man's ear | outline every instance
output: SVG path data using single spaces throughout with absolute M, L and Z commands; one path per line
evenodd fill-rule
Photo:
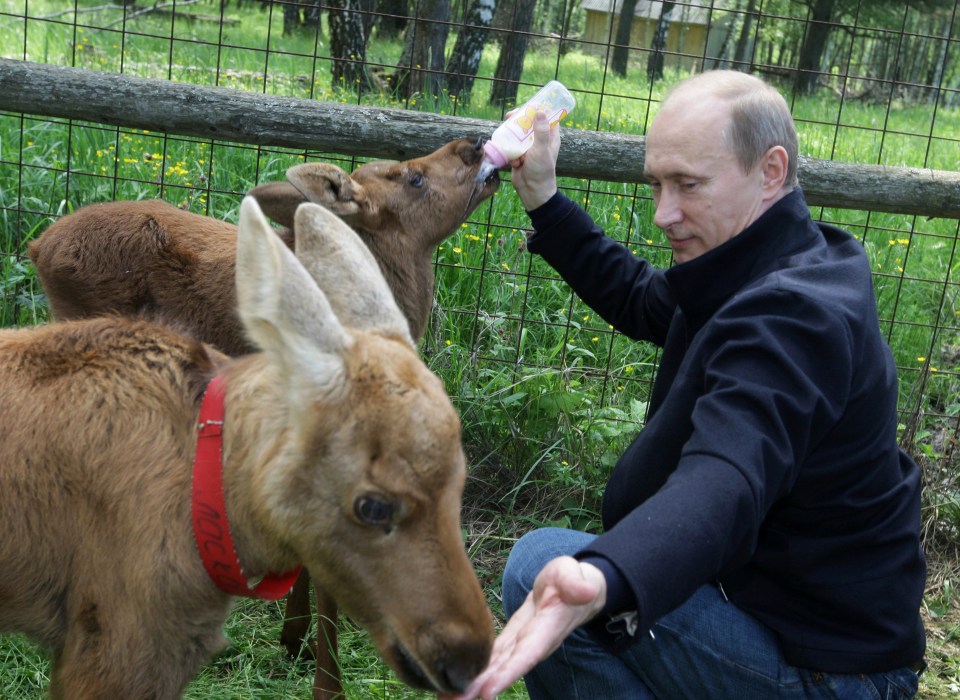
M 764 191 L 770 194 L 774 194 L 779 193 L 784 186 L 787 175 L 789 163 L 789 158 L 785 149 L 781 146 L 773 146 L 762 156 L 763 187 Z

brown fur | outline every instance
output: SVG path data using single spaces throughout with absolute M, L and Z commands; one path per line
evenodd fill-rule
M 233 356 L 253 351 L 236 316 L 233 285 L 236 227 L 221 221 L 187 212 L 159 200 L 111 202 L 86 206 L 52 224 L 28 249 L 56 319 L 87 318 L 107 312 L 155 314 L 176 320 L 200 338 Z M 376 257 L 416 340 L 423 335 L 432 306 L 434 281 L 432 256 L 437 245 L 454 232 L 480 202 L 495 193 L 500 180 L 476 181 L 483 154 L 481 140 L 460 139 L 424 157 L 401 162 L 365 163 L 349 175 L 336 166 L 319 163 L 300 164 L 287 170 L 288 181 L 263 184 L 250 191 L 270 218 L 290 229 L 297 206 L 308 200 L 335 212 L 357 232 Z M 284 231 L 288 244 L 295 237 Z
M 369 253 L 350 230 L 320 206 L 304 205 L 296 219 L 297 259 L 276 238 L 250 197 L 241 209 L 236 285 L 243 324 L 263 351 L 232 360 L 166 326 L 115 316 L 0 332 L 0 529 L 0 631 L 23 631 L 53 650 L 52 694 L 56 698 L 177 699 L 198 668 L 223 644 L 221 630 L 231 600 L 210 581 L 197 554 L 190 519 L 190 483 L 200 397 L 210 376 L 221 372 L 227 381 L 224 439 L 224 491 L 239 558 L 250 577 L 304 563 L 342 608 L 368 630 L 381 653 L 406 683 L 436 691 L 460 690 L 485 665 L 492 640 L 491 617 L 460 538 L 459 509 L 465 474 L 458 419 L 439 382 L 418 357 L 404 320 Z M 395 514 L 388 527 L 365 524 L 355 512 L 356 499 L 373 494 L 391 504 Z M 322 279 L 318 288 L 297 258 Z

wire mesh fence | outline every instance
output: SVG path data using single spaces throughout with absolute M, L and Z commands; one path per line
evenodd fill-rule
M 958 186 L 898 212 L 883 179 L 908 172 L 929 183 L 960 171 L 960 4 L 955 0 L 888 2 L 804 0 L 614 0 L 349 0 L 335 1 L 172 0 L 168 2 L 0 0 L 0 58 L 259 94 L 264 111 L 236 117 L 238 134 L 250 123 L 269 120 L 274 97 L 290 97 L 328 104 L 403 110 L 452 118 L 466 133 L 486 134 L 508 109 L 554 77 L 573 90 L 579 105 L 562 124 L 570 144 L 576 131 L 642 137 L 668 86 L 691 71 L 730 67 L 759 74 L 780 88 L 795 114 L 804 158 L 889 168 L 852 181 L 875 205 L 849 209 L 838 191 L 821 195 L 814 217 L 840 225 L 859 237 L 872 261 L 881 323 L 900 367 L 903 440 L 922 460 L 941 497 L 930 506 L 960 523 L 954 485 L 960 408 L 960 322 Z M 435 251 L 436 306 L 422 350 L 457 400 L 478 462 L 508 466 L 516 475 L 510 497 L 540 474 L 597 492 L 607 468 L 642 422 L 658 355 L 656 348 L 623 339 L 579 301 L 547 266 L 524 252 L 524 215 L 508 184 Z M 157 197 L 199 213 L 234 221 L 242 194 L 259 182 L 283 179 L 287 166 L 306 160 L 326 160 L 349 170 L 369 154 L 410 152 L 402 131 L 377 133 L 368 143 L 344 138 L 343 147 L 318 149 L 252 135 L 243 139 L 185 134 L 179 128 L 138 127 L 136 102 L 124 101 L 95 119 L 52 111 L 12 109 L 12 93 L 0 94 L 0 209 L 2 325 L 27 325 L 47 319 L 44 297 L 26 256 L 26 245 L 58 217 L 90 202 Z M 671 264 L 669 249 L 653 225 L 651 194 L 640 181 L 641 162 L 618 162 L 618 150 L 578 151 L 577 162 L 567 162 L 561 184 L 611 235 L 659 265 Z M 55 105 L 59 97 L 57 80 L 43 79 L 19 86 Z M 595 164 L 606 159 L 633 176 L 596 177 Z

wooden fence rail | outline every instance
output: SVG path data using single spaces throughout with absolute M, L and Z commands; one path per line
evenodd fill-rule
M 357 106 L 196 85 L 0 58 L 0 110 L 44 117 L 57 117 L 229 142 L 287 147 L 339 154 L 404 160 L 429 153 L 450 140 L 469 135 L 489 136 L 497 122 L 396 109 Z M 843 163 L 801 156 L 799 167 L 800 181 L 810 205 L 960 219 L 960 172 Z M 645 138 L 634 135 L 566 129 L 556 172 L 562 176 L 632 183 L 641 182 Z

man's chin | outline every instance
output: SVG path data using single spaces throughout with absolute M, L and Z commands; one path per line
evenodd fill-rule
M 674 263 L 681 264 L 691 261 L 700 255 L 702 251 L 695 250 L 691 247 L 673 246 L 672 247 Z

